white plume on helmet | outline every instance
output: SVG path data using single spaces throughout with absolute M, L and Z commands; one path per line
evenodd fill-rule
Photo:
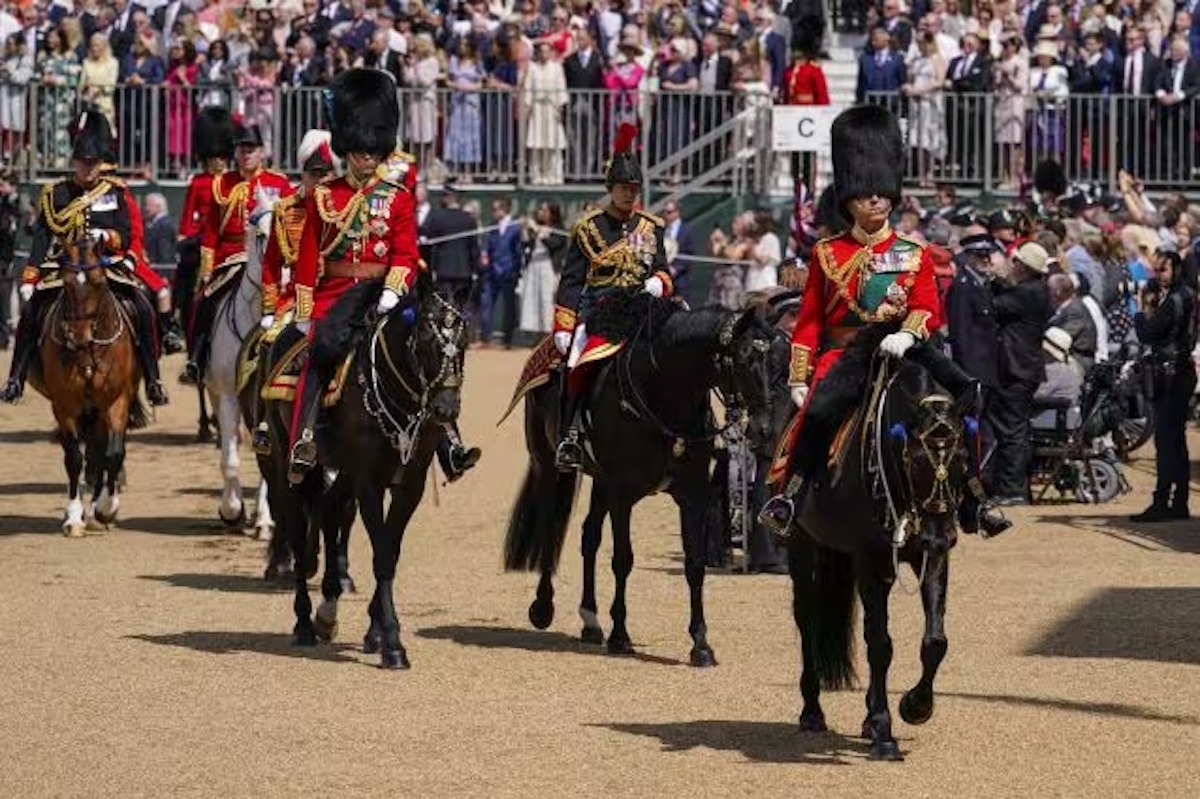
M 326 130 L 310 129 L 304 135 L 298 147 L 297 154 L 297 164 L 302 169 L 305 163 L 324 146 L 327 157 L 331 160 L 333 171 L 339 171 L 341 167 L 341 160 L 334 152 L 331 145 L 332 137 L 330 131 Z

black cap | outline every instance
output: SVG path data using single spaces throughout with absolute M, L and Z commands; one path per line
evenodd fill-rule
M 235 127 L 234 140 L 234 147 L 241 146 L 262 147 L 264 144 L 260 128 L 257 124 L 251 124 L 247 125 L 240 123 Z
M 775 312 L 781 313 L 795 306 L 798 306 L 801 300 L 802 293 L 798 290 L 786 290 L 777 293 L 770 297 L 767 301 L 768 306 Z
M 1006 229 L 1015 229 L 1016 221 L 1012 215 L 1004 208 L 993 213 L 988 217 L 987 226 L 990 231 L 994 231 Z
M 962 238 L 959 243 L 961 251 L 985 256 L 1002 249 L 992 236 L 988 234 L 976 234 Z

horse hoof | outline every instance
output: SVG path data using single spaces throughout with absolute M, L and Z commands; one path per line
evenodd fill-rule
M 292 640 L 293 646 L 304 647 L 309 647 L 316 646 L 318 642 L 314 629 L 310 627 L 299 628 L 294 631 Z
M 704 668 L 714 667 L 718 665 L 713 650 L 708 646 L 703 648 L 693 648 L 690 654 L 690 663 L 693 667 Z
M 580 637 L 583 643 L 593 645 L 602 645 L 604 642 L 604 635 L 602 629 L 598 627 L 585 627 L 582 630 Z
M 866 740 L 874 740 L 874 729 L 868 717 L 863 723 L 860 734 L 860 737 Z
M 382 644 L 380 635 L 373 631 L 368 631 L 363 640 L 363 652 L 366 654 L 374 654 L 379 652 Z
M 809 711 L 807 710 L 802 712 L 799 718 L 799 731 L 803 733 L 823 733 L 829 731 L 823 713 L 819 711 Z
M 529 607 L 529 619 L 534 628 L 541 630 L 547 629 L 552 623 L 554 616 L 554 606 L 552 601 L 535 600 Z
M 357 593 L 356 585 L 351 577 L 341 578 L 341 586 L 343 594 Z
M 117 517 L 117 513 L 115 512 L 107 514 L 97 508 L 94 512 L 94 517 L 95 521 L 102 525 L 102 529 L 106 529 L 116 521 Z
M 196 437 L 196 443 L 203 444 L 208 444 L 213 442 L 214 438 L 213 434 L 210 428 L 206 427 L 201 427 L 198 431 Z
M 904 722 L 913 726 L 924 724 L 933 716 L 934 704 L 932 692 L 926 701 L 922 701 L 910 690 L 903 694 L 899 703 L 899 713 Z
M 259 541 L 269 543 L 273 538 L 273 525 L 267 524 L 259 524 L 254 529 L 255 536 Z
M 384 650 L 381 655 L 381 660 L 380 667 L 389 670 L 406 670 L 412 668 L 408 659 L 404 647 L 393 650 Z
M 619 638 L 610 636 L 607 647 L 609 654 L 625 656 L 634 654 L 635 652 L 632 642 L 628 637 Z
M 897 743 L 893 740 L 879 740 L 872 743 L 870 751 L 870 759 L 877 761 L 900 762 L 904 759 Z
M 320 642 L 329 643 L 335 638 L 338 630 L 338 623 L 336 620 L 332 621 L 327 621 L 318 614 L 314 617 L 313 624 L 316 637 Z
M 63 533 L 65 537 L 72 538 L 83 538 L 86 533 L 86 524 L 81 521 L 76 522 L 65 522 L 63 525 Z
M 264 581 L 270 583 L 277 583 L 284 586 L 291 585 L 294 581 L 294 574 L 290 567 L 286 564 L 276 563 L 269 563 L 265 569 L 263 575 Z
M 232 530 L 241 528 L 246 518 L 244 505 L 239 511 L 236 517 L 232 519 L 227 518 L 219 508 L 218 513 L 219 520 L 225 525 L 227 529 Z

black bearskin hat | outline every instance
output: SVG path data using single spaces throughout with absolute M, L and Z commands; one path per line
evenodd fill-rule
M 814 224 L 819 228 L 825 228 L 833 235 L 840 234 L 850 227 L 841 211 L 837 206 L 835 201 L 837 191 L 834 185 L 830 184 L 820 194 L 814 214 Z
M 202 110 L 197 116 L 193 127 L 192 142 L 192 152 L 201 162 L 213 158 L 230 159 L 233 154 L 234 121 L 228 110 L 220 107 L 210 107 Z
M 1047 159 L 1037 165 L 1034 175 L 1034 188 L 1041 194 L 1051 194 L 1055 196 L 1061 196 L 1065 194 L 1067 189 L 1067 179 L 1062 167 L 1057 161 Z
M 78 159 L 116 162 L 116 142 L 107 118 L 95 105 L 88 104 L 72 124 L 71 131 L 73 146 L 72 157 Z
M 858 105 L 850 108 L 838 115 L 831 128 L 832 157 L 837 208 L 849 217 L 847 205 L 852 199 L 874 195 L 890 198 L 894 206 L 900 205 L 902 191 L 902 172 L 905 162 L 903 142 L 896 118 L 886 107 L 875 105 Z
M 341 74 L 328 90 L 327 118 L 332 137 L 331 145 L 334 153 L 341 157 L 353 152 L 371 153 L 382 159 L 389 157 L 395 150 L 400 117 L 396 83 L 389 73 L 374 69 L 356 68 Z
M 611 189 L 616 184 L 636 184 L 641 187 L 643 180 L 640 162 L 634 145 L 638 132 L 637 126 L 630 123 L 621 123 L 614 140 L 613 153 L 606 167 L 606 186 Z
M 809 58 L 817 58 L 819 54 L 822 38 L 824 34 L 824 21 L 822 16 L 809 14 L 803 17 L 794 24 L 792 43 L 793 50 Z

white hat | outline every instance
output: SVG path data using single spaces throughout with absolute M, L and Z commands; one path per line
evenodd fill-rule
M 1013 255 L 1013 259 L 1020 262 L 1033 271 L 1039 274 L 1046 274 L 1049 270 L 1051 258 L 1046 249 L 1041 245 L 1035 242 L 1026 242 L 1019 247 Z
M 340 168 L 340 160 L 334 153 L 331 146 L 331 133 L 327 130 L 310 129 L 303 137 L 298 147 L 297 154 L 297 163 L 301 170 L 314 155 L 320 154 L 328 161 L 332 170 L 337 172 Z
M 1070 334 L 1062 328 L 1055 326 L 1047 329 L 1044 335 L 1042 345 L 1043 350 L 1057 361 L 1065 363 L 1069 360 L 1073 340 Z

